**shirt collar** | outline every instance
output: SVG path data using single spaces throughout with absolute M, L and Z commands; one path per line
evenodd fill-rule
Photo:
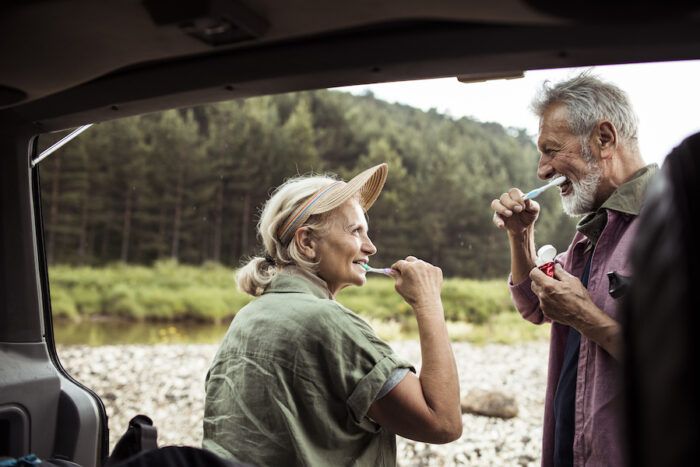
M 657 172 L 659 168 L 657 164 L 650 164 L 635 172 L 629 180 L 616 189 L 613 193 L 602 205 L 600 209 L 609 209 L 628 214 L 635 215 L 639 215 L 646 190 L 651 179 Z
M 607 222 L 607 210 L 612 210 L 631 215 L 638 215 L 640 211 L 646 189 L 651 179 L 657 172 L 659 168 L 657 164 L 650 164 L 635 172 L 629 180 L 617 188 L 612 194 L 601 206 L 596 212 L 588 214 L 581 219 L 577 225 L 577 231 L 587 236 L 594 246 Z
M 308 293 L 323 299 L 334 299 L 327 286 L 326 282 L 318 276 L 298 266 L 290 265 L 282 268 L 274 277 L 263 293 Z

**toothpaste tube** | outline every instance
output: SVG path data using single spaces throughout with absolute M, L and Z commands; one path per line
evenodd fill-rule
M 535 263 L 538 268 L 550 277 L 554 277 L 554 259 L 556 255 L 556 249 L 553 245 L 544 245 L 538 250 L 536 262 Z

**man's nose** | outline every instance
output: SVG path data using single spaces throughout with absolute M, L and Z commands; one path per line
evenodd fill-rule
M 546 180 L 552 177 L 556 172 L 550 163 L 550 158 L 544 155 L 541 155 L 538 165 L 537 176 L 542 180 Z

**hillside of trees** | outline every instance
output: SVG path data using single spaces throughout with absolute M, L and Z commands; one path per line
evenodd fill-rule
M 323 90 L 261 97 L 145 115 L 96 124 L 40 164 L 43 221 L 47 254 L 50 264 L 102 265 L 117 262 L 149 265 L 160 259 L 172 258 L 189 265 L 212 261 L 236 268 L 246 256 L 259 252 L 254 230 L 259 210 L 271 191 L 288 177 L 309 172 L 333 172 L 345 179 L 372 165 L 387 161 L 390 171 L 384 191 L 369 213 L 370 235 L 379 251 L 371 262 L 380 267 L 411 254 L 439 265 L 447 276 L 474 278 L 504 277 L 510 268 L 506 235 L 491 224 L 490 201 L 514 185 L 527 190 L 543 184 L 535 175 L 539 155 L 531 139 L 523 130 L 504 129 L 501 125 L 448 116 L 379 100 L 372 95 L 356 96 L 338 91 Z M 552 243 L 562 252 L 574 232 L 575 221 L 562 213 L 558 194 L 553 190 L 538 198 L 543 210 L 537 223 L 538 243 Z M 40 151 L 66 133 L 41 136 Z

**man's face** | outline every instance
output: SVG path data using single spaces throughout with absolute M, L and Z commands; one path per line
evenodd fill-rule
M 587 144 L 583 144 L 579 138 L 571 133 L 569 128 L 567 111 L 563 104 L 556 104 L 547 109 L 540 122 L 540 135 L 538 141 L 538 146 L 541 156 L 538 168 L 538 177 L 545 180 L 563 175 L 568 179 L 560 187 L 564 212 L 570 215 L 579 215 L 592 212 L 599 206 L 598 193 L 602 175 L 596 156 Z

